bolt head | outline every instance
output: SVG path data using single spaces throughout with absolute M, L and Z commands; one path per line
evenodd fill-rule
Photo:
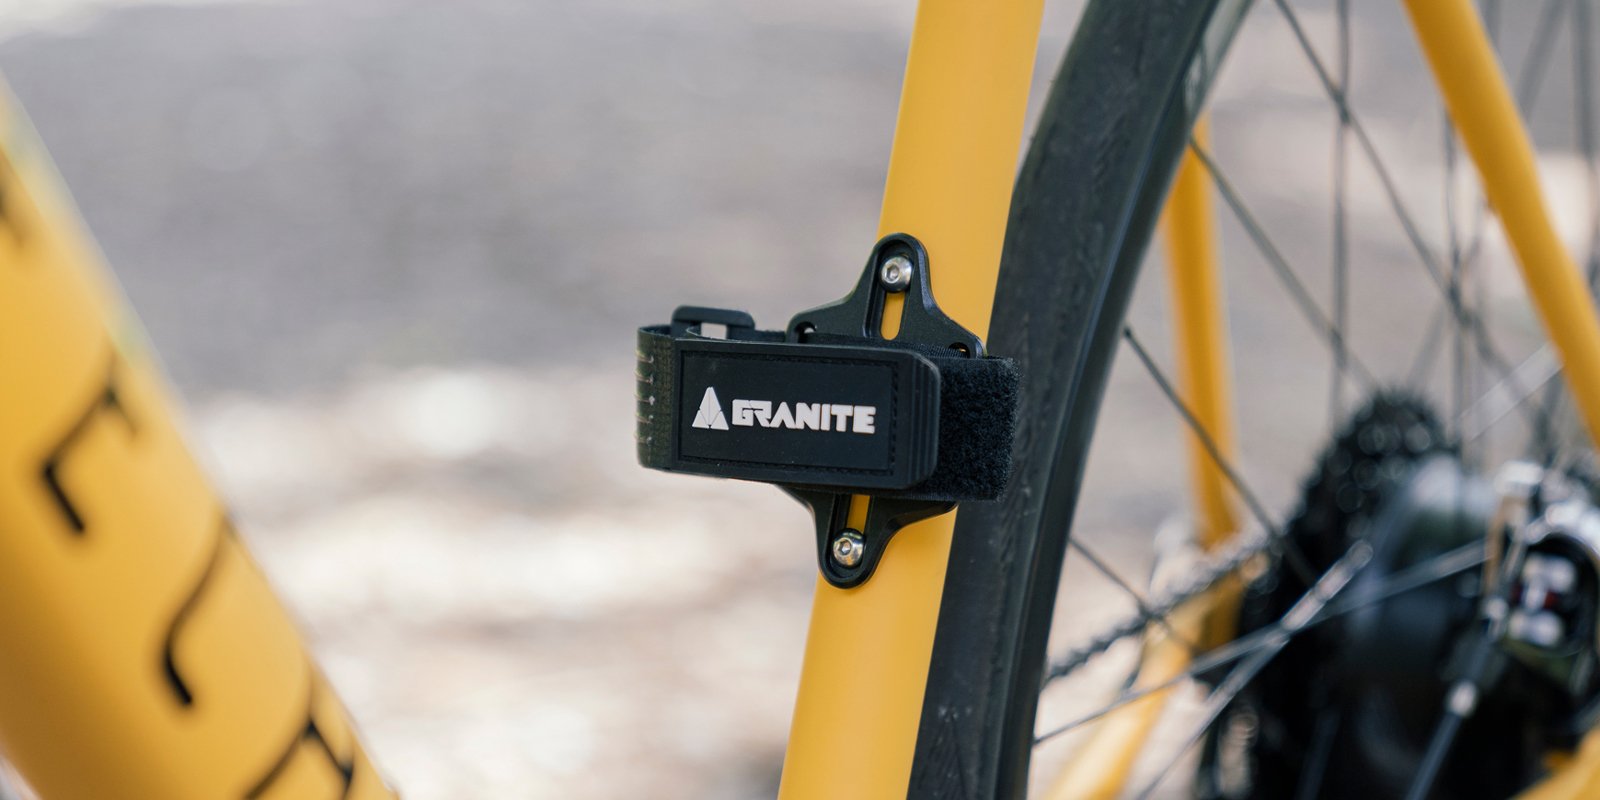
M 909 286 L 912 278 L 913 266 L 911 261 L 905 257 L 897 255 L 886 260 L 880 268 L 879 279 L 883 287 L 888 291 L 898 293 L 906 290 Z
M 844 529 L 833 541 L 830 548 L 833 561 L 843 567 L 850 568 L 854 567 L 860 563 L 864 554 L 864 541 L 860 533 L 852 529 Z

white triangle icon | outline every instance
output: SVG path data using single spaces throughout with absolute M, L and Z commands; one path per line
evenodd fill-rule
M 703 429 L 728 430 L 729 428 L 721 407 L 713 388 L 708 386 L 706 390 L 695 418 L 692 423 L 692 427 Z

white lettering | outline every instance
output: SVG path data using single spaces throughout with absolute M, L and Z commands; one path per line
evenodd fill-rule
M 853 412 L 853 406 L 847 405 L 833 405 L 830 410 L 836 422 L 835 428 L 841 432 L 845 431 L 849 419 Z
M 733 415 L 732 424 L 738 426 L 744 426 L 748 427 L 758 423 L 765 427 L 770 427 L 767 422 L 771 414 L 771 402 L 766 400 L 758 401 L 734 399 L 732 406 Z
M 733 399 L 731 403 L 731 415 L 725 423 L 720 417 L 721 409 L 713 390 L 709 386 L 692 427 L 715 430 L 726 430 L 729 423 L 734 426 L 846 432 L 870 435 L 876 432 L 876 406 L 797 402 L 792 405 L 786 401 L 776 402 L 765 400 Z
M 796 427 L 813 430 L 819 430 L 821 425 L 821 405 L 812 403 L 795 403 L 795 414 Z
M 859 406 L 854 406 L 854 421 L 852 429 L 853 433 L 870 434 L 875 433 L 875 418 L 876 408 L 872 406 Z
M 793 429 L 799 427 L 794 417 L 791 413 L 788 402 L 780 402 L 773 417 L 771 427 L 783 427 Z

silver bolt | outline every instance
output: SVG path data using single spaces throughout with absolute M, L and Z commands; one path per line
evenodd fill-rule
M 903 256 L 894 256 L 885 261 L 880 270 L 879 280 L 887 291 L 896 293 L 904 291 L 908 288 L 912 277 L 913 266 L 910 260 Z
M 831 548 L 831 554 L 834 561 L 841 566 L 848 568 L 853 567 L 860 563 L 864 552 L 864 541 L 860 532 L 847 528 L 842 531 L 832 543 Z

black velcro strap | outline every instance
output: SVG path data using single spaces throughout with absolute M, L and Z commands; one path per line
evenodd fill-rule
M 968 357 L 954 350 L 903 345 L 890 341 L 818 335 L 804 344 L 786 343 L 782 332 L 758 331 L 749 322 L 728 321 L 728 339 L 710 339 L 683 325 L 650 326 L 638 330 L 637 441 L 639 463 L 650 468 L 898 498 L 949 501 L 994 499 L 1004 488 L 1009 472 L 1018 390 L 1016 366 L 1008 359 Z

